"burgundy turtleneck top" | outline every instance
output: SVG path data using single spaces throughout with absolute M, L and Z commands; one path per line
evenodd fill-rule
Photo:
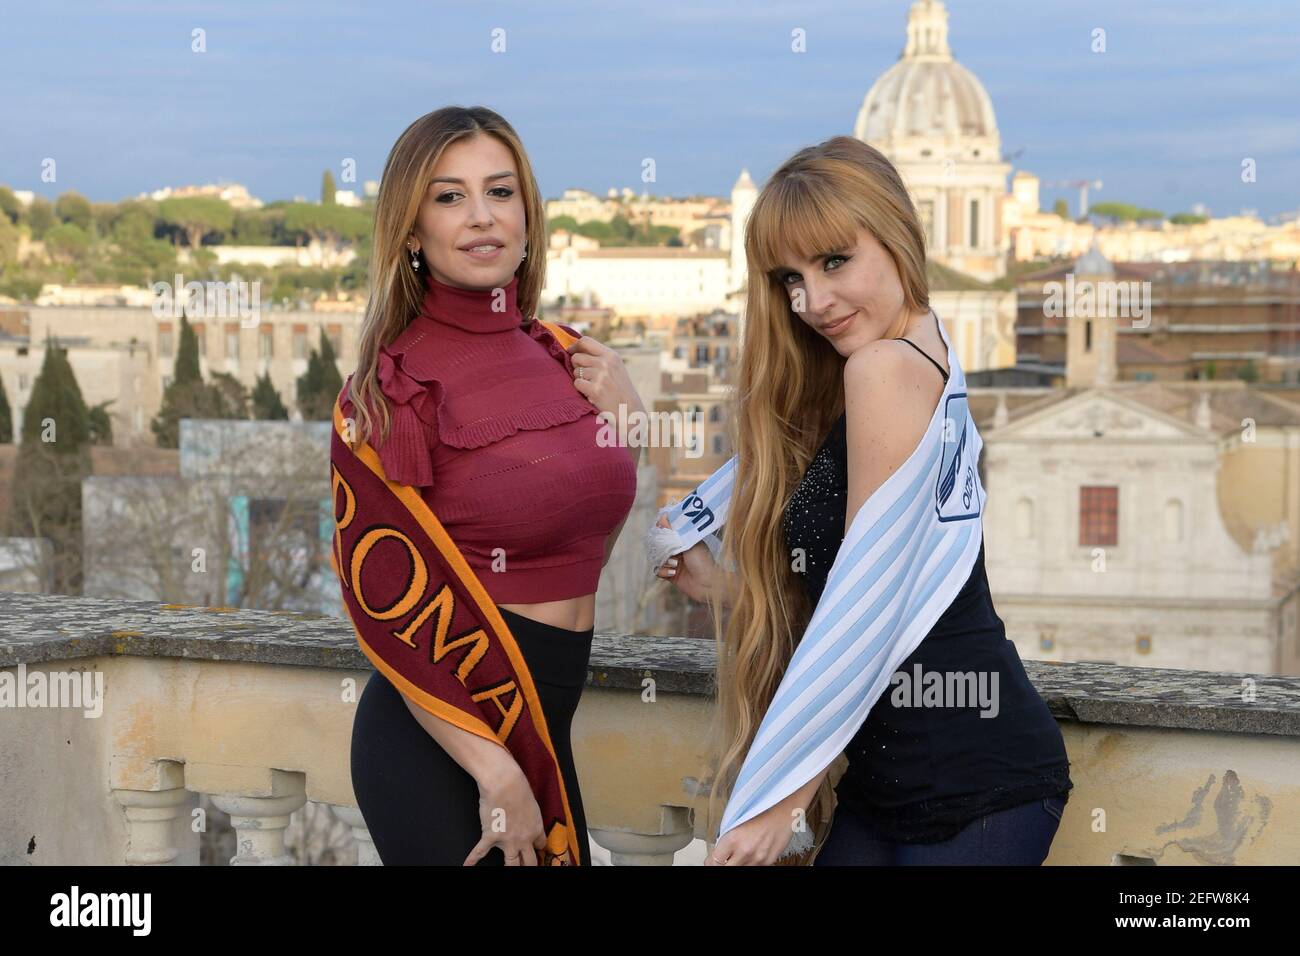
M 500 290 L 479 291 L 452 287 L 428 276 L 422 310 L 394 340 L 379 351 L 377 376 L 393 417 L 387 441 L 371 438 L 389 479 L 417 487 L 496 603 L 533 603 L 576 597 L 596 592 L 607 538 L 629 512 L 636 492 L 636 470 L 628 448 L 598 443 L 598 409 L 572 384 L 576 373 L 569 354 L 539 321 L 525 319 L 517 304 L 517 276 Z

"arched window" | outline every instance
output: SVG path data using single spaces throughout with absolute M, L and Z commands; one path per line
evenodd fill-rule
M 1023 540 L 1032 539 L 1034 535 L 1034 506 L 1032 500 L 1026 497 L 1022 497 L 1017 501 L 1015 511 L 1015 529 L 1016 537 Z
M 1184 510 L 1183 503 L 1178 499 L 1170 499 L 1165 503 L 1164 516 L 1164 534 L 1166 542 L 1177 542 L 1183 540 L 1184 530 Z

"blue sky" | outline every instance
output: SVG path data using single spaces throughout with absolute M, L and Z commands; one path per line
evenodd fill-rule
M 242 182 L 264 200 L 318 195 L 321 172 L 353 156 L 361 179 L 378 179 L 392 141 L 415 117 L 445 104 L 487 104 L 519 130 L 548 198 L 568 187 L 641 189 L 641 159 L 655 157 L 660 195 L 726 194 L 743 165 L 759 183 L 793 150 L 837 134 L 850 134 L 862 98 L 876 77 L 896 60 L 904 42 L 908 0 L 862 2 L 661 0 L 645 3 L 552 0 L 484 3 L 174 2 L 71 3 L 0 0 L 0 59 L 10 82 L 0 102 L 0 183 L 50 196 L 73 188 L 97 201 L 113 201 L 161 186 L 224 180 Z M 1300 208 L 1300 27 L 1294 3 L 1191 4 L 1158 0 L 1079 2 L 949 2 L 952 52 L 987 86 L 997 112 L 1004 152 L 1025 149 L 1015 164 L 1047 180 L 1102 179 L 1091 201 L 1120 200 L 1175 213 L 1201 201 L 1219 216 L 1250 208 L 1267 217 Z M 58 183 L 39 181 L 44 157 L 58 160 Z M 207 53 L 190 53 L 191 29 L 206 30 Z M 1241 158 L 1257 160 L 1257 182 L 1241 183 Z M 1107 53 L 1090 52 L 1090 31 L 1106 29 Z M 794 28 L 807 31 L 807 53 L 789 52 Z M 506 53 L 490 52 L 490 31 L 505 29 Z M 1063 194 L 1075 206 L 1077 190 L 1044 190 L 1044 207 Z

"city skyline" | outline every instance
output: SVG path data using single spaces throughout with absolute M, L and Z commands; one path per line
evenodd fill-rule
M 273 5 L 124 4 L 109 15 L 83 3 L 59 13 L 22 8 L 6 16 L 13 27 L 0 47 L 29 92 L 0 106 L 8 143 L 0 152 L 0 182 L 49 198 L 72 189 L 95 201 L 119 201 L 160 187 L 238 181 L 262 199 L 317 198 L 322 170 L 356 159 L 357 183 L 379 179 L 387 151 L 402 129 L 423 112 L 451 103 L 489 105 L 519 130 L 548 199 L 576 186 L 602 195 L 610 187 L 666 197 L 725 196 L 743 166 L 761 183 L 796 148 L 849 132 L 864 94 L 901 51 L 910 2 L 883 3 L 723 4 L 702 10 L 677 1 L 623 10 L 617 31 L 591 2 L 569 2 L 539 12 L 508 3 L 483 11 L 413 11 L 456 42 L 422 48 L 419 29 L 394 30 L 372 14 L 286 2 Z M 1044 181 L 1103 180 L 1089 200 L 1126 202 L 1172 214 L 1203 204 L 1216 217 L 1252 209 L 1268 220 L 1300 207 L 1300 118 L 1286 91 L 1300 83 L 1295 17 L 1280 2 L 1229 10 L 1189 11 L 1173 2 L 1128 9 L 1112 1 L 1087 10 L 950 3 L 952 53 L 988 88 L 1006 155 Z M 1043 189 L 1044 209 L 1062 196 L 1076 213 L 1077 189 Z M 656 182 L 643 183 L 640 177 L 644 158 L 655 158 Z M 57 182 L 40 181 L 46 157 L 57 161 Z M 192 30 L 203 29 L 206 53 L 191 53 Z M 1241 182 L 1244 158 L 1256 161 L 1256 182 Z M 1106 53 L 1091 52 L 1097 27 L 1105 30 Z M 489 51 L 497 28 L 504 30 L 505 52 Z M 791 52 L 795 30 L 802 30 L 807 52 Z

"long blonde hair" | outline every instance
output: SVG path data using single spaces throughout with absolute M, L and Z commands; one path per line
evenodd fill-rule
M 775 275 L 787 248 L 802 259 L 856 245 L 859 230 L 868 230 L 885 248 L 898 268 L 907 314 L 929 308 L 923 229 L 900 175 L 881 152 L 854 137 L 839 136 L 797 152 L 772 174 L 755 202 L 744 235 L 748 277 L 744 330 L 730 428 L 738 460 L 736 484 L 723 536 L 722 561 L 737 567 L 735 594 L 719 595 L 712 608 L 718 651 L 717 705 L 713 744 L 716 764 L 708 807 L 710 835 L 716 833 L 721 799 L 733 789 L 741 764 L 812 613 L 802 580 L 786 550 L 782 515 L 815 450 L 844 409 L 843 369 L 845 360 L 792 311 L 790 296 Z M 805 822 L 821 842 L 834 802 L 828 777 L 816 793 Z M 790 863 L 806 863 L 808 853 Z
M 425 293 L 425 274 L 429 266 L 420 252 L 420 270 L 412 269 L 405 243 L 416 222 L 417 215 L 437 163 L 450 144 L 484 134 L 496 137 L 513 154 L 526 213 L 526 236 L 531 254 L 518 267 L 517 303 L 523 315 L 533 320 L 545 279 L 547 241 L 544 206 L 531 164 L 516 131 L 504 118 L 488 108 L 450 106 L 428 113 L 411 123 L 395 141 L 385 164 L 375 207 L 369 275 L 370 292 L 359 338 L 357 367 L 351 379 L 348 397 L 354 406 L 356 419 L 355 442 L 359 445 L 377 432 L 386 441 L 391 423 L 390 411 L 378 382 L 378 351 L 393 341 L 419 312 Z

